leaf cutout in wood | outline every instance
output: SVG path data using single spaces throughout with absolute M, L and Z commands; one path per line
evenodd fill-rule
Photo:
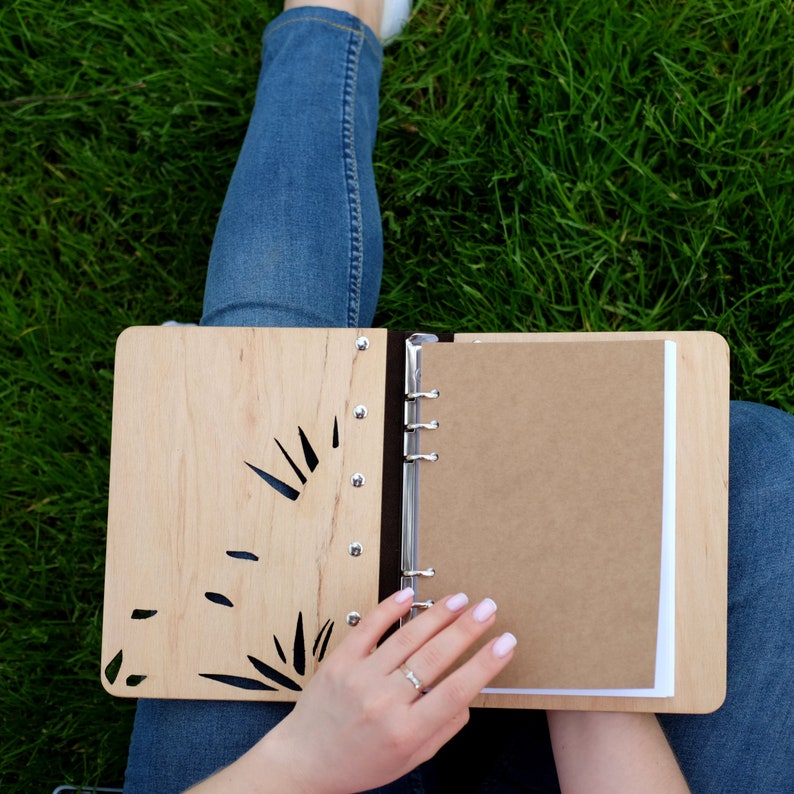
M 274 643 L 278 654 L 281 660 L 286 664 L 287 662 L 286 654 L 285 654 L 279 641 L 275 634 L 273 636 Z
M 199 676 L 215 681 L 242 689 L 247 690 L 272 691 L 276 691 L 275 687 L 270 686 L 259 680 L 240 676 L 217 674 L 210 674 L 200 673 Z
M 313 658 L 317 656 L 317 650 L 322 638 L 324 632 L 331 622 L 330 617 L 322 627 L 318 633 L 313 644 L 312 651 Z
M 134 609 L 131 614 L 131 619 L 136 620 L 143 620 L 151 618 L 157 614 L 158 610 L 152 609 Z
M 255 562 L 259 560 L 259 556 L 251 552 L 247 551 L 237 551 L 229 550 L 225 553 L 230 557 L 236 559 L 249 561 L 253 561 Z
M 300 492 L 277 478 L 246 461 L 246 465 L 251 469 L 280 494 L 293 501 L 298 499 Z
M 323 640 L 319 653 L 317 657 L 318 662 L 323 660 L 324 656 L 325 656 L 334 626 L 334 622 L 331 622 L 329 627 Z
M 107 679 L 111 685 L 114 684 L 120 671 L 123 659 L 123 651 L 121 649 L 106 666 L 104 672 Z
M 211 592 L 205 592 L 205 598 L 210 601 L 216 604 L 228 607 L 233 607 L 234 605 L 230 599 L 223 595 L 219 593 Z
M 302 484 L 307 483 L 307 478 L 295 463 L 277 438 L 274 439 L 280 450 Z
M 306 463 L 309 468 L 310 472 L 314 472 L 319 462 L 316 454 L 307 437 L 301 427 L 299 425 L 298 431 L 302 446 L 304 456 Z
M 302 612 L 299 612 L 298 615 L 293 646 L 293 666 L 295 671 L 301 676 L 305 674 L 306 666 L 305 639 L 303 629 L 303 623 Z
M 277 684 L 293 691 L 302 691 L 302 687 L 296 682 L 287 676 L 271 667 L 262 661 L 248 654 L 248 659 L 258 672 L 273 682 Z

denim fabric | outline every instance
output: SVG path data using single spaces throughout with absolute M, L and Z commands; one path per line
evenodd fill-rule
M 255 107 L 224 204 L 214 240 L 207 279 L 202 324 L 236 326 L 351 327 L 371 325 L 377 300 L 382 266 L 382 233 L 372 163 L 377 123 L 382 49 L 373 33 L 355 17 L 321 8 L 300 8 L 282 14 L 265 30 L 262 65 Z
M 377 122 L 381 48 L 371 31 L 350 15 L 319 8 L 301 8 L 283 14 L 265 30 L 262 71 L 253 116 L 220 218 L 210 260 L 202 323 L 206 325 L 301 326 L 369 326 L 375 310 L 382 262 L 381 227 L 371 161 Z M 661 721 L 694 792 L 794 792 L 792 657 L 794 545 L 794 417 L 759 405 L 733 404 L 731 412 L 729 679 L 727 704 L 712 716 L 665 716 Z M 290 711 L 284 704 L 141 700 L 138 705 L 125 786 L 127 794 L 168 794 L 181 791 L 236 759 Z M 543 712 L 475 711 L 469 726 L 431 763 L 382 792 L 493 792 L 557 792 L 558 786 Z
M 772 794 L 794 793 L 794 417 L 771 407 L 747 403 L 731 404 L 730 463 L 728 667 L 727 697 L 723 707 L 713 714 L 701 716 L 665 716 L 660 719 L 694 794 L 757 792 Z

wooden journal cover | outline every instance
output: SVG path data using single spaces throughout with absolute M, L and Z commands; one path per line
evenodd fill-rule
M 514 661 L 478 699 L 478 706 L 705 712 L 720 706 L 725 686 L 727 531 L 727 349 L 722 338 L 709 333 L 631 334 L 479 334 L 421 346 L 421 383 L 420 458 L 402 463 L 403 364 L 394 365 L 405 336 L 371 329 L 134 328 L 125 332 L 118 342 L 112 446 L 102 676 L 107 691 L 126 697 L 295 700 L 313 670 L 382 594 L 400 587 L 401 562 L 394 552 L 407 512 L 413 519 L 414 564 L 436 575 L 408 577 L 422 601 L 463 589 L 473 600 L 490 594 L 500 606 L 499 630 L 511 630 L 520 638 Z M 407 510 L 395 499 L 404 467 L 417 486 Z

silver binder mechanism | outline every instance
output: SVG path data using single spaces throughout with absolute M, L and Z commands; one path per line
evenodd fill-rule
M 406 399 L 410 401 L 414 401 L 417 399 L 434 399 L 438 398 L 440 393 L 438 389 L 434 389 L 428 392 L 416 391 L 407 391 L 406 395 Z
M 408 431 L 423 430 L 433 430 L 438 429 L 439 425 L 438 420 L 433 420 L 430 422 L 425 423 L 417 422 L 405 425 L 405 429 Z
M 438 342 L 438 337 L 431 334 L 414 334 L 406 340 L 404 422 L 402 524 L 401 567 L 401 588 L 412 587 L 416 593 L 418 578 L 429 575 L 430 569 L 420 570 L 417 558 L 417 504 L 418 498 L 419 462 L 438 460 L 438 453 L 422 453 L 420 449 L 421 430 L 435 430 L 438 426 L 438 421 L 423 422 L 420 415 L 422 399 L 438 399 L 439 393 L 438 389 L 422 390 L 421 381 L 421 352 L 423 344 Z M 432 605 L 432 601 L 417 601 L 412 606 L 409 615 L 402 619 L 401 623 L 416 616 L 417 612 Z
M 429 568 L 424 570 L 404 570 L 402 573 L 403 577 L 417 577 L 422 576 L 427 577 L 431 577 L 435 575 L 435 568 Z
M 428 609 L 434 605 L 434 600 L 428 599 L 430 600 L 413 602 L 412 605 L 412 610 Z
M 438 460 L 438 453 L 433 452 L 424 454 L 420 453 L 411 454 L 405 456 L 405 461 L 410 462 L 425 461 L 434 462 Z

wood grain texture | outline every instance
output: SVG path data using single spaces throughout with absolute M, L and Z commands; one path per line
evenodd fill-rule
M 515 343 L 649 339 L 671 339 L 677 343 L 677 404 L 676 603 L 676 694 L 670 698 L 628 698 L 521 695 L 481 695 L 475 704 L 480 706 L 514 708 L 643 711 L 678 713 L 706 713 L 717 709 L 724 699 L 726 683 L 727 615 L 728 418 L 728 349 L 724 340 L 716 334 L 696 332 L 638 333 L 541 334 L 457 334 L 455 342 L 498 341 Z
M 349 629 L 344 619 L 348 611 L 366 612 L 376 601 L 381 500 L 382 442 L 386 331 L 365 331 L 372 344 L 367 351 L 355 351 L 356 330 L 135 328 L 119 339 L 115 393 L 102 675 L 107 691 L 121 696 L 282 700 L 296 699 L 297 693 L 251 663 L 248 656 L 264 661 L 279 674 L 302 686 L 316 665 L 311 646 L 328 619 L 335 623 L 329 651 Z M 677 407 L 676 696 L 667 699 L 483 695 L 477 706 L 707 713 L 724 698 L 726 644 L 728 353 L 724 341 L 714 334 L 683 332 L 666 334 L 541 334 L 457 335 L 456 342 L 493 341 L 507 342 L 666 339 L 677 342 Z M 274 691 L 241 689 L 200 674 L 235 676 L 274 686 Z M 299 495 L 294 501 L 275 491 L 252 467 L 283 481 Z M 297 428 L 301 428 L 319 460 L 311 473 Z M 105 669 L 121 650 L 124 655 L 114 684 L 109 681 Z M 360 470 L 367 477 L 364 488 L 352 488 L 349 477 Z M 351 558 L 347 546 L 354 540 L 363 544 L 364 555 Z M 352 407 L 367 404 L 367 420 L 352 419 Z M 341 446 L 332 448 L 333 418 L 337 418 Z M 276 438 L 307 480 L 303 483 L 276 442 Z M 301 644 L 307 661 L 305 673 L 296 669 Z M 132 619 L 133 610 L 156 611 L 151 617 Z M 301 613 L 303 640 L 296 643 L 297 614 Z M 227 551 L 247 552 L 258 560 L 229 556 Z
M 314 669 L 331 620 L 334 626 L 327 652 L 351 629 L 344 620 L 349 611 L 367 612 L 377 601 L 386 332 L 369 330 L 370 349 L 356 350 L 357 329 L 326 330 L 200 328 L 133 328 L 121 335 L 117 350 L 102 662 L 102 683 L 114 696 L 293 700 L 298 692 L 256 667 L 249 657 L 262 661 L 301 687 Z M 273 476 L 299 493 L 294 501 L 273 489 L 253 467 Z M 236 676 L 274 689 L 243 689 L 207 676 Z M 109 681 L 104 669 L 120 650 L 124 656 L 114 684 Z M 357 403 L 368 406 L 367 419 L 354 419 L 352 409 Z M 353 488 L 349 478 L 358 471 L 367 477 L 364 487 Z M 158 611 L 148 619 L 131 619 L 135 609 Z M 354 558 L 347 549 L 356 540 L 365 552 Z M 136 687 L 126 684 L 130 675 L 146 676 Z M 314 453 L 305 453 L 299 427 Z M 336 421 L 340 446 L 332 446 Z M 298 476 L 276 439 L 302 474 Z M 318 648 L 312 648 L 324 625 Z

